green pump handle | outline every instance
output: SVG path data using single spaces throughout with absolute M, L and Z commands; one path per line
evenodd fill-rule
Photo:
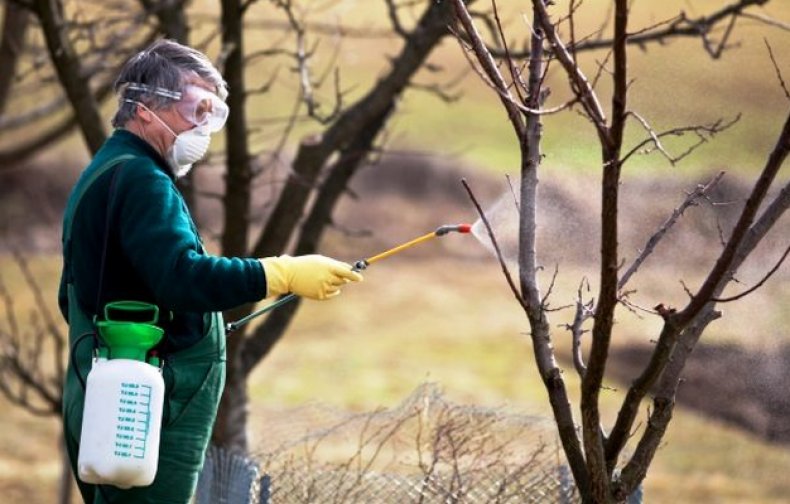
M 124 322 L 131 322 L 127 319 L 118 320 L 111 317 L 112 312 L 125 312 L 132 316 L 134 323 L 156 324 L 159 319 L 159 307 L 153 304 L 139 301 L 114 301 L 106 304 L 104 308 L 105 321 Z M 146 313 L 150 311 L 152 315 L 150 319 L 138 319 L 138 315 Z
M 164 332 L 161 328 L 155 325 L 159 318 L 159 308 L 155 305 L 139 301 L 115 301 L 106 304 L 104 310 L 105 320 L 95 322 L 102 340 L 108 347 L 109 352 L 99 352 L 102 357 L 131 359 L 145 362 L 148 351 L 158 344 L 162 337 Z M 127 316 L 123 319 L 119 319 L 118 315 L 123 313 Z M 153 365 L 158 365 L 158 358 L 156 363 L 147 360 Z

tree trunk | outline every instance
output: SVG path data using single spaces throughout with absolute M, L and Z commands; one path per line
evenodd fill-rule
M 16 75 L 16 67 L 20 53 L 23 47 L 29 19 L 29 11 L 11 1 L 6 2 L 0 44 L 0 68 L 4 70 L 0 74 L 0 117 L 4 113 L 12 84 Z
M 241 0 L 222 0 L 222 47 L 227 56 L 223 73 L 229 87 L 228 104 L 230 111 L 226 127 L 227 162 L 225 195 L 223 200 L 224 214 L 223 236 L 221 240 L 222 254 L 226 256 L 246 256 L 250 221 L 249 217 L 252 185 L 252 173 L 246 127 L 243 38 L 243 16 Z M 227 379 L 213 436 L 214 443 L 229 449 L 246 452 L 248 448 L 246 431 L 247 409 L 247 386 L 241 358 L 244 346 L 243 332 L 227 339 Z M 228 312 L 228 318 L 236 318 L 239 310 Z
M 185 45 L 189 45 L 189 35 L 190 31 L 186 16 L 185 9 L 187 1 L 183 0 L 172 0 L 155 2 L 151 0 L 140 0 L 143 8 L 148 14 L 156 17 L 159 25 L 159 30 L 164 37 Z M 191 212 L 197 226 L 201 229 L 196 204 L 195 170 L 191 170 L 183 177 L 177 181 L 177 186 Z
M 106 135 L 96 99 L 90 88 L 89 79 L 83 74 L 78 55 L 72 45 L 68 35 L 67 25 L 63 17 L 63 6 L 60 0 L 35 0 L 34 8 L 42 28 L 50 56 L 61 84 L 74 110 L 74 114 L 86 144 L 91 153 L 95 153 L 106 139 Z
M 384 127 L 390 110 L 441 39 L 449 33 L 447 28 L 451 19 L 450 3 L 430 2 L 415 28 L 407 38 L 403 49 L 394 62 L 389 73 L 377 82 L 372 90 L 344 112 L 321 134 L 306 138 L 301 143 L 293 164 L 293 171 L 279 197 L 265 228 L 252 250 L 253 257 L 264 257 L 283 253 L 298 226 L 313 193 L 318 176 L 332 155 L 352 146 L 362 135 L 375 139 Z M 243 95 L 233 99 L 233 93 L 244 89 L 241 77 L 241 20 L 238 0 L 223 0 L 223 44 L 228 56 L 225 75 L 231 90 L 229 101 L 231 112 L 228 128 L 228 173 L 224 204 L 226 217 L 223 238 L 223 253 L 229 255 L 238 254 L 245 249 L 248 237 L 251 172 L 243 116 L 237 117 L 239 128 L 235 129 L 233 114 L 243 108 Z M 246 383 L 243 378 L 259 362 L 247 356 L 247 343 L 254 347 L 256 357 L 262 358 L 284 333 L 300 305 L 295 301 L 270 314 L 266 322 L 247 342 L 241 330 L 228 339 L 228 381 L 214 434 L 214 442 L 246 450 Z M 330 215 L 314 216 L 314 225 L 321 229 L 330 221 Z M 250 313 L 251 306 L 227 314 L 230 320 Z M 300 251 L 307 250 L 307 241 L 318 239 L 314 231 L 305 234 Z M 325 185 L 319 192 L 317 202 L 327 197 L 322 192 L 333 186 Z M 320 212 L 331 212 L 332 205 L 322 204 Z M 366 156 L 355 153 L 362 160 Z

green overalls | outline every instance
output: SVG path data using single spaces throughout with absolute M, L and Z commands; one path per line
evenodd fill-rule
M 123 490 L 107 485 L 89 485 L 76 480 L 85 503 L 187 503 L 194 492 L 209 441 L 225 379 L 225 334 L 221 311 L 266 296 L 265 276 L 258 260 L 216 257 L 205 254 L 193 222 L 163 159 L 146 142 L 127 131 L 117 130 L 107 141 L 75 185 L 64 216 L 64 267 L 59 296 L 60 309 L 69 323 L 69 338 L 72 350 L 64 387 L 63 421 L 66 445 L 75 477 L 84 402 L 84 382 L 91 367 L 94 337 L 82 335 L 93 333 L 92 317 L 108 300 L 137 300 L 158 304 L 161 313 L 173 313 L 163 324 L 165 338 L 160 350 L 164 360 L 163 373 L 166 390 L 157 475 L 151 486 Z M 102 255 L 106 255 L 104 273 L 100 275 Z

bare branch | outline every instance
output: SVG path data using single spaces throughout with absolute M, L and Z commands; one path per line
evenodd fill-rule
M 790 24 L 781 21 L 759 13 L 747 12 L 741 12 L 738 14 L 742 17 L 753 19 L 761 22 L 767 25 L 779 28 L 785 31 L 790 31 Z
M 764 278 L 752 287 L 737 295 L 725 298 L 712 298 L 711 301 L 722 303 L 732 302 L 742 298 L 750 294 L 755 291 L 763 285 L 780 267 L 790 252 L 790 247 L 789 245 L 777 263 L 764 277 Z
M 446 91 L 446 87 L 439 84 L 428 84 L 410 83 L 409 88 L 430 93 L 437 97 L 442 101 L 446 103 L 453 103 L 458 101 L 463 96 L 462 92 L 459 92 L 451 94 Z
M 465 179 L 462 179 L 462 183 L 474 205 L 479 215 L 481 220 L 485 226 L 495 251 L 504 275 L 513 294 L 524 310 L 528 311 L 528 304 L 518 289 L 512 277 L 505 261 L 494 232 L 483 210 L 473 192 Z
M 586 331 L 583 328 L 584 322 L 593 316 L 593 312 L 594 300 L 590 300 L 586 304 L 583 300 L 583 290 L 586 283 L 588 293 L 590 289 L 589 282 L 586 277 L 582 279 L 577 290 L 576 309 L 573 323 L 565 327 L 571 332 L 572 338 L 572 342 L 573 364 L 579 376 L 583 378 L 587 369 L 585 364 L 581 346 L 581 338 Z
M 767 193 L 769 188 L 790 152 L 790 115 L 788 115 L 776 144 L 768 159 L 764 168 L 754 187 L 722 253 L 700 288 L 685 308 L 675 316 L 673 322 L 681 326 L 687 324 L 710 300 L 716 287 L 722 279 L 728 275 L 737 251 Z
M 64 374 L 65 338 L 47 308 L 40 288 L 22 255 L 15 251 L 13 257 L 35 299 L 35 311 L 31 312 L 31 321 L 24 327 L 18 323 L 12 295 L 0 277 L 0 296 L 5 308 L 5 320 L 8 324 L 7 328 L 0 328 L 0 392 L 11 402 L 22 407 L 32 414 L 44 416 L 60 414 L 62 399 L 62 382 Z M 51 367 L 44 364 L 43 360 L 51 356 L 55 359 L 55 366 Z M 51 353 L 45 350 L 45 345 L 51 345 Z M 39 321 L 38 315 L 44 319 L 44 326 Z
M 453 0 L 456 17 L 463 27 L 470 41 L 473 50 L 485 74 L 497 90 L 510 121 L 518 135 L 521 136 L 525 130 L 524 120 L 509 89 L 502 76 L 496 63 L 484 43 L 466 8 L 464 0 Z
M 404 28 L 400 20 L 400 17 L 398 13 L 398 6 L 396 5 L 395 0 L 385 0 L 387 7 L 388 13 L 391 23 L 393 29 L 396 34 L 403 38 L 408 38 L 409 34 Z
M 721 171 L 705 185 L 699 185 L 690 193 L 688 193 L 686 199 L 673 211 L 671 215 L 648 240 L 639 256 L 623 275 L 618 283 L 618 290 L 622 290 L 633 275 L 654 250 L 660 241 L 664 236 L 674 225 L 688 208 L 696 205 L 698 200 L 702 198 L 714 188 L 724 176 L 725 172 Z
M 599 137 L 606 145 L 611 144 L 610 133 L 606 125 L 606 118 L 602 107 L 595 92 L 584 74 L 579 67 L 575 65 L 573 58 L 559 36 L 555 27 L 552 23 L 545 6 L 542 1 L 533 0 L 533 5 L 538 16 L 538 20 L 543 28 L 555 55 L 565 70 L 571 83 L 571 87 L 596 128 Z
M 706 50 L 713 59 L 718 59 L 726 48 L 728 48 L 727 43 L 734 27 L 738 16 L 735 14 L 731 16 L 730 21 L 717 47 L 714 47 L 708 37 L 706 32 L 702 31 L 701 36 L 703 41 L 703 45 Z
M 790 92 L 787 87 L 783 78 L 780 70 L 773 53 L 771 46 L 766 38 L 764 38 L 765 44 L 769 53 L 770 58 L 776 73 L 777 77 L 787 99 L 790 100 Z
M 520 73 L 515 65 L 513 57 L 511 57 L 505 34 L 504 33 L 496 2 L 496 0 L 492 0 L 492 5 L 494 17 L 496 24 L 498 37 L 501 39 L 501 43 L 505 53 L 505 62 L 507 63 L 513 85 L 518 96 L 518 103 L 527 103 L 527 98 L 522 93 L 528 91 L 527 87 L 522 78 Z
M 646 120 L 634 112 L 628 114 L 634 116 L 647 131 L 650 136 L 638 144 L 629 151 L 626 155 L 622 157 L 623 164 L 633 155 L 641 152 L 649 154 L 652 150 L 641 150 L 651 143 L 657 151 L 658 149 L 673 166 L 678 162 L 688 156 L 699 147 L 717 134 L 722 132 L 729 128 L 739 121 L 741 117 L 740 112 L 731 120 L 725 123 L 722 118 L 708 125 L 698 125 L 679 127 L 668 130 L 658 133 L 648 124 Z M 660 139 L 671 136 L 681 137 L 687 133 L 693 133 L 698 136 L 698 141 L 679 154 L 674 156 L 668 153 L 661 143 Z
M 65 108 L 69 104 L 65 96 L 58 96 L 52 100 L 22 114 L 10 117 L 6 116 L 0 116 L 0 131 L 7 131 L 26 126 L 35 121 L 44 118 L 49 117 Z
M 636 34 L 629 34 L 627 43 L 643 46 L 649 43 L 663 43 L 669 39 L 684 37 L 700 37 L 707 36 L 718 23 L 729 20 L 734 16 L 747 16 L 746 9 L 765 4 L 768 0 L 738 0 L 708 15 L 692 19 L 688 17 L 683 13 L 669 21 L 665 28 L 657 29 L 642 30 Z M 612 39 L 602 39 L 590 40 L 580 44 L 574 49 L 578 51 L 584 51 L 611 47 Z M 762 19 L 758 16 L 750 15 L 750 17 L 776 25 Z M 662 22 L 657 26 L 662 26 L 668 22 Z

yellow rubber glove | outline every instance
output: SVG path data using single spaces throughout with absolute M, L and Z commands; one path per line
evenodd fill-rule
M 352 269 L 351 265 L 320 255 L 307 255 L 294 257 L 286 255 L 261 259 L 267 280 L 267 296 L 272 296 L 285 294 L 290 292 L 306 298 L 318 300 L 325 300 L 340 294 L 340 287 L 347 283 L 361 281 L 363 277 Z

